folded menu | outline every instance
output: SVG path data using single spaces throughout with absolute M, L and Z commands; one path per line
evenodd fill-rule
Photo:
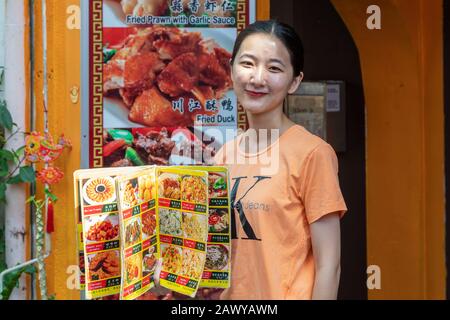
M 230 283 L 230 217 L 227 168 L 221 167 L 185 167 L 141 166 L 143 167 L 113 168 L 79 170 L 74 173 L 76 218 L 79 223 L 78 232 L 80 246 L 78 252 L 80 268 L 84 269 L 86 299 L 94 299 L 118 294 L 120 299 L 129 300 L 138 298 L 154 286 L 154 275 L 157 258 L 162 257 L 162 267 L 159 285 L 194 298 L 199 287 L 209 287 L 228 288 Z

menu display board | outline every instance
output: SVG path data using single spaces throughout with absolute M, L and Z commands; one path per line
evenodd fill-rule
M 232 89 L 229 60 L 237 34 L 249 23 L 254 15 L 254 0 L 153 0 L 145 1 L 90 0 L 88 4 L 89 29 L 86 47 L 88 56 L 83 59 L 87 69 L 84 73 L 87 94 L 83 102 L 83 117 L 86 121 L 83 148 L 87 157 L 83 162 L 90 167 L 141 165 L 194 164 L 209 163 L 217 150 L 231 137 L 225 131 L 246 125 L 245 114 L 238 104 Z

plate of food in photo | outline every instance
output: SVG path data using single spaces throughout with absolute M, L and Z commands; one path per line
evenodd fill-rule
M 113 202 L 116 200 L 115 187 L 114 179 L 110 177 L 98 177 L 89 179 L 84 183 L 82 190 L 83 198 L 85 202 L 90 205 L 94 205 L 105 204 Z
M 109 128 L 103 130 L 103 161 L 105 167 L 120 167 L 150 165 L 169 165 L 212 164 L 213 158 L 217 150 L 221 147 L 224 140 L 219 137 L 225 137 L 225 133 L 214 131 L 210 128 L 207 132 L 203 132 L 192 127 L 165 127 L 157 128 L 153 127 L 151 128 Z
M 227 247 L 223 245 L 219 244 L 208 244 L 207 249 L 205 265 L 205 269 L 210 270 L 218 270 L 223 271 L 227 270 L 229 255 L 229 251 Z
M 140 217 L 136 217 L 131 219 L 126 222 L 125 231 L 125 246 L 127 247 L 135 244 L 140 241 L 141 241 L 141 219 Z
M 85 224 L 87 232 L 85 236 L 87 241 L 92 242 L 107 241 L 119 238 L 119 218 L 117 214 L 107 214 L 101 215 L 89 216 L 85 218 Z
M 227 182 L 226 175 L 225 173 L 213 172 L 209 172 L 208 176 L 209 188 L 209 197 L 212 198 L 216 198 L 227 197 Z
M 181 183 L 181 190 L 182 200 L 185 201 L 199 203 L 206 204 L 208 199 L 208 190 L 206 182 L 202 177 L 186 175 L 187 176 L 183 176 Z
M 147 238 L 152 236 L 157 233 L 156 232 L 156 220 L 155 209 L 144 212 L 141 217 L 142 221 L 142 230 L 144 238 Z
M 209 219 L 208 217 L 209 231 L 211 233 L 228 233 L 229 229 L 229 218 L 228 209 L 220 208 L 210 208 L 209 211 Z
M 122 197 L 122 203 L 123 208 L 130 208 L 135 206 L 138 204 L 137 189 L 137 183 L 136 178 L 132 180 L 123 182 L 122 185 L 121 189 Z
M 125 283 L 130 284 L 141 278 L 142 264 L 141 258 L 141 254 L 135 254 L 125 259 Z
M 107 251 L 88 255 L 88 265 L 89 277 L 90 281 L 102 280 L 113 277 L 120 276 L 121 269 L 120 268 L 120 258 L 118 249 L 113 251 Z
M 183 229 L 184 237 L 190 239 L 203 242 L 207 240 L 208 230 L 208 224 L 207 217 L 204 215 L 192 213 L 183 212 L 182 216 L 183 220 L 183 224 L 182 229 Z
M 180 176 L 176 174 L 163 172 L 159 175 L 158 184 L 158 189 L 159 197 L 172 199 L 176 200 L 180 200 L 181 196 L 181 191 Z
M 215 29 L 215 33 L 205 28 L 184 29 L 159 25 L 153 25 L 145 28 L 135 28 L 133 33 L 129 34 L 129 29 L 121 42 L 114 45 L 107 44 L 107 37 L 113 38 L 123 36 L 122 28 L 104 28 L 105 39 L 103 71 L 103 101 L 104 123 L 111 127 L 132 127 L 136 126 L 153 127 L 193 126 L 198 115 L 216 116 L 221 110 L 220 101 L 232 92 L 231 72 L 229 62 L 236 32 L 225 29 Z
M 164 208 L 159 208 L 159 232 L 162 234 L 177 236 L 182 236 L 182 220 L 181 213 L 176 210 Z
M 180 274 L 186 277 L 195 279 L 199 279 L 203 272 L 205 260 L 205 256 L 204 253 L 189 249 L 183 247 L 183 251 L 182 266 L 180 272 Z
M 171 245 L 161 244 L 161 252 L 163 260 L 162 267 L 163 270 L 172 273 L 177 274 L 179 273 L 181 269 L 182 257 L 182 252 L 181 248 Z
M 145 276 L 149 274 L 155 270 L 156 264 L 157 259 L 156 259 L 154 247 L 150 247 L 149 249 L 143 252 L 143 276 Z
M 143 202 L 146 202 L 152 199 L 154 199 L 155 195 L 155 187 L 153 179 L 151 175 L 144 175 L 138 177 L 138 195 L 139 199 Z

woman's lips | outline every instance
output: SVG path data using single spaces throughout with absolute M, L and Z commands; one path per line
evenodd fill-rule
M 247 90 L 245 90 L 246 94 L 247 94 L 252 97 L 261 97 L 267 94 L 268 93 L 262 92 L 258 92 Z

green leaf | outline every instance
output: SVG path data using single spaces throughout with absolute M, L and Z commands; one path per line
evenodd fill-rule
M 106 63 L 116 54 L 117 50 L 115 49 L 109 49 L 105 47 L 104 46 L 103 51 L 104 63 Z
M 20 174 L 18 174 L 8 179 L 6 183 L 9 184 L 16 184 L 24 182 L 21 177 Z
M 34 196 L 30 196 L 26 201 L 26 203 L 29 203 L 34 201 L 35 200 L 35 196 L 33 195 Z
M 7 103 L 4 102 L 0 103 L 0 126 L 7 129 L 11 131 L 13 126 L 13 122 L 12 117 L 9 111 L 6 106 L 6 104 Z
M 51 192 L 48 188 L 44 188 L 46 189 L 44 190 L 46 195 L 50 198 L 53 203 L 56 203 L 58 199 L 58 197 Z
M 6 190 L 7 188 L 6 183 L 2 182 L 0 184 L 0 202 L 6 202 Z M 1 238 L 0 240 L 1 242 Z
M 8 176 L 9 172 L 9 167 L 6 159 L 2 158 L 0 158 L 0 177 L 4 177 Z
M 12 272 L 8 273 L 4 276 L 3 283 L 4 287 L 3 288 L 3 292 L 1 292 L 2 298 L 4 300 L 8 300 L 11 294 L 15 287 L 17 287 L 19 283 L 19 280 L 22 274 L 25 273 L 31 274 L 36 272 L 35 266 L 31 265 L 29 266 L 23 267 L 19 269 Z
M 214 183 L 213 188 L 216 190 L 224 189 L 226 188 L 226 184 L 224 179 L 222 178 L 220 178 Z
M 20 170 L 19 174 L 22 180 L 22 181 L 31 183 L 35 182 L 36 177 L 35 176 L 35 172 L 32 166 L 24 166 L 20 168 Z
M 32 274 L 37 272 L 35 271 L 37 271 L 35 266 L 32 264 L 30 265 L 29 265 L 25 267 L 24 268 L 23 272 L 24 272 L 31 275 Z
M 9 150 L 4 149 L 0 149 L 0 158 L 3 158 L 9 161 L 14 161 L 14 158 L 15 156 L 13 152 Z
M 24 155 L 25 146 L 23 146 L 17 149 L 18 150 L 13 151 L 13 154 L 15 158 L 15 161 L 20 161 L 20 160 Z

